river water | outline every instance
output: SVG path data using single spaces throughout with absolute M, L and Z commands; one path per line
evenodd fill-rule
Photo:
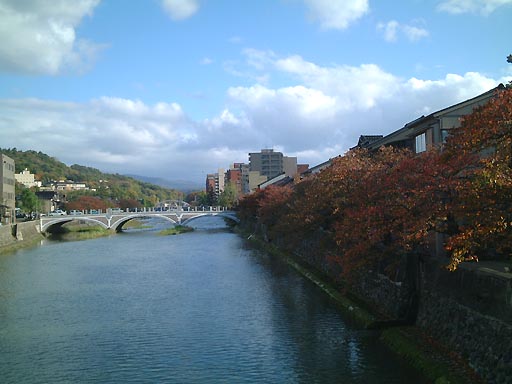
M 229 232 L 220 218 L 204 218 L 195 221 L 196 231 L 176 236 L 159 236 L 156 230 L 132 231 L 92 240 L 70 242 L 45 240 L 41 246 L 0 257 L 0 383 L 397 383 L 424 382 L 416 372 L 410 369 L 379 343 L 374 332 L 357 328 L 341 315 L 331 301 L 315 286 L 279 260 L 252 249 L 238 236 Z

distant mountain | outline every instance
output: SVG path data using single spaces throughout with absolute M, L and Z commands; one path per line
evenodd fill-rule
M 204 185 L 199 183 L 185 180 L 171 180 L 162 178 L 145 176 L 130 174 L 125 176 L 127 176 L 140 181 L 157 185 L 162 187 L 167 188 L 178 190 L 186 193 L 194 191 L 204 190 Z

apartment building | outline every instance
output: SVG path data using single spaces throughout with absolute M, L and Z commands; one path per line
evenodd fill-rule
M 0 223 L 5 224 L 9 224 L 15 222 L 15 164 L 14 160 L 4 154 L 0 154 L 2 165 L 0 168 L 0 195 L 2 199 L 0 202 Z
M 284 173 L 288 176 L 293 177 L 297 174 L 297 158 L 284 156 L 281 152 L 276 152 L 272 149 L 262 149 L 261 152 L 249 153 L 249 171 L 259 171 L 261 175 L 265 176 L 269 179 Z
M 207 174 L 206 181 L 206 192 L 213 191 L 217 197 L 224 191 L 225 187 L 225 177 L 224 170 L 225 169 L 219 168 L 217 173 Z

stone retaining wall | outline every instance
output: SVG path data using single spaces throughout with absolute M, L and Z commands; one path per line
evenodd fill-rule
M 9 225 L 4 225 L 0 226 L 0 247 L 6 246 L 11 244 L 16 241 L 16 239 L 12 234 L 12 227 Z
M 505 268 L 497 263 L 471 263 L 461 265 L 456 272 L 448 272 L 440 269 L 427 271 L 420 297 L 420 303 L 417 324 L 435 338 L 462 355 L 488 383 L 512 384 L 512 273 L 501 272 Z
M 32 245 L 36 241 L 42 239 L 43 235 L 41 234 L 38 221 L 29 221 L 27 222 L 23 222 L 12 225 L 4 225 L 0 227 L 0 252 L 11 249 L 21 248 L 20 247 Z
M 408 319 L 408 312 L 413 313 L 417 311 L 416 326 L 455 353 L 460 354 L 488 383 L 499 384 L 512 384 L 512 272 L 512 265 L 497 267 L 497 263 L 476 263 L 462 264 L 456 272 L 449 272 L 442 267 L 446 260 L 416 259 L 408 257 L 400 268 L 401 274 L 394 281 L 374 271 L 369 271 L 352 284 L 355 294 L 379 312 L 392 319 Z M 336 281 L 339 276 L 339 267 L 328 262 L 328 253 L 321 245 L 323 240 L 320 233 L 315 233 L 294 249 L 284 248 L 308 264 Z M 283 246 L 287 239 L 273 239 L 273 244 Z M 266 239 L 264 230 L 255 226 L 254 233 L 261 232 L 262 237 Z
M 466 358 L 475 370 L 489 383 L 512 384 L 512 326 L 502 321 L 478 312 L 466 306 L 462 305 L 445 293 L 429 290 L 423 290 L 421 297 L 421 303 L 417 325 L 425 329 L 429 334 Z

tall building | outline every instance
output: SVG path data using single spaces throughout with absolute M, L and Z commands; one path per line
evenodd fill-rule
M 213 191 L 217 199 L 224 190 L 225 186 L 225 178 L 224 171 L 222 168 L 218 168 L 218 173 L 211 174 L 207 174 L 206 183 L 206 191 L 207 193 L 211 191 Z
M 15 163 L 13 159 L 3 154 L 0 154 L 2 165 L 0 168 L 0 195 L 2 200 L 0 202 L 0 222 L 3 224 L 13 223 L 15 219 Z
M 268 180 L 283 173 L 284 173 L 288 176 L 293 177 L 297 174 L 297 158 L 284 156 L 281 152 L 276 152 L 272 149 L 262 149 L 261 152 L 253 153 L 249 153 L 249 171 L 259 171 L 261 175 L 266 176 Z
M 227 184 L 231 184 L 235 189 L 238 197 L 244 194 L 243 189 L 243 176 L 242 171 L 244 164 L 242 163 L 234 163 L 230 169 L 226 171 L 225 180 Z
M 262 175 L 271 178 L 280 174 L 284 171 L 284 167 L 283 154 L 280 152 L 276 152 L 272 149 L 262 149 L 261 152 L 253 153 L 249 153 L 249 171 L 258 171 Z

